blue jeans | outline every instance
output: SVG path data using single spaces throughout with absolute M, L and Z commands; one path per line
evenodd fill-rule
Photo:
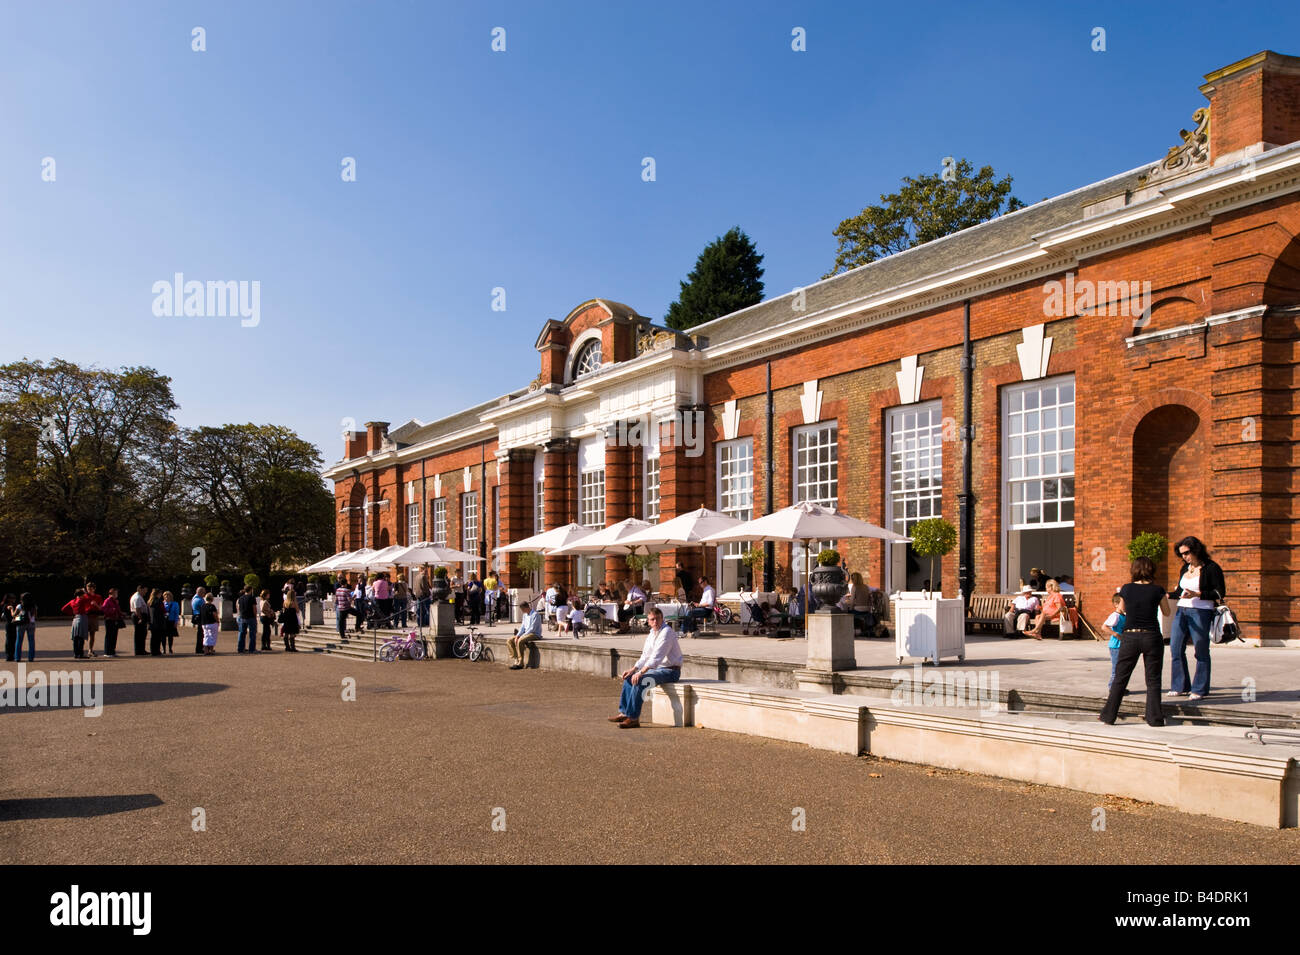
M 1170 691 L 1182 693 L 1188 691 L 1188 674 L 1186 656 L 1186 645 L 1189 637 L 1193 645 L 1194 658 L 1197 664 L 1191 686 L 1191 692 L 1203 696 L 1209 692 L 1211 674 L 1209 630 L 1214 616 L 1214 610 L 1179 607 L 1175 614 L 1172 628 L 1170 645 L 1171 661 Z
M 427 627 L 430 623 L 430 610 L 431 598 L 421 598 L 418 602 L 418 622 L 420 627 Z
M 639 684 L 634 684 L 628 679 L 624 680 L 620 699 L 619 712 L 632 719 L 639 719 L 645 696 L 653 686 L 675 682 L 680 679 L 680 668 L 670 669 L 665 667 L 649 670 L 643 676 Z
M 21 658 L 24 635 L 26 633 L 29 651 L 28 662 L 34 661 L 35 649 L 34 642 L 36 627 L 36 621 L 25 621 L 17 625 L 14 660 L 20 660 Z
M 347 629 L 347 623 L 350 611 L 336 608 L 336 625 L 338 634 L 340 638 L 345 637 Z
M 683 629 L 690 634 L 697 630 L 698 621 L 706 620 L 713 616 L 713 610 L 709 607 L 698 607 L 690 610 L 685 619 Z
M 248 652 L 256 652 L 257 622 L 256 618 L 247 618 L 239 617 L 238 622 L 238 633 L 237 652 L 245 652 L 245 634 L 248 634 Z
M 1120 649 L 1118 646 L 1114 648 L 1109 648 L 1109 653 L 1112 664 L 1111 674 L 1107 686 L 1108 690 L 1113 683 L 1117 666 Z

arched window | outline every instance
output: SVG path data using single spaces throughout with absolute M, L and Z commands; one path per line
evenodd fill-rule
M 600 369 L 602 359 L 601 350 L 601 341 L 593 340 L 585 345 L 578 354 L 574 363 L 573 379 L 576 380 Z

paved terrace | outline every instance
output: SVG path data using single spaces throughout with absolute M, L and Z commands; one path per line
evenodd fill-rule
M 1009 695 L 1010 709 L 1100 711 L 1105 699 L 1111 661 L 1105 644 L 1091 639 L 1059 640 L 1008 639 L 995 635 L 967 635 L 965 660 L 945 659 L 937 671 L 956 670 L 997 673 L 999 691 Z M 1187 717 L 1204 716 L 1216 721 L 1300 726 L 1300 652 L 1290 647 L 1258 647 L 1239 642 L 1212 647 L 1212 690 L 1206 700 L 1196 705 L 1167 703 L 1166 712 Z M 713 676 L 734 681 L 794 687 L 793 671 L 804 666 L 808 649 L 805 638 L 772 638 L 741 635 L 739 625 L 718 627 L 720 636 L 682 639 L 686 676 Z M 847 692 L 887 692 L 896 684 L 891 676 L 901 669 L 911 676 L 918 660 L 911 658 L 898 665 L 892 638 L 855 640 L 857 670 L 842 673 Z M 545 632 L 543 643 L 579 647 L 615 649 L 636 659 L 645 635 L 588 635 L 576 640 Z M 1140 715 L 1144 682 L 1140 662 L 1130 682 L 1124 715 Z M 485 634 L 503 641 L 516 627 L 504 624 L 482 629 Z M 493 640 L 496 662 L 508 662 L 503 644 Z M 1166 651 L 1162 690 L 1169 689 L 1170 660 Z M 931 673 L 936 669 L 927 661 L 922 673 Z M 1253 687 L 1254 701 L 1244 698 Z M 1194 665 L 1189 647 L 1188 663 Z

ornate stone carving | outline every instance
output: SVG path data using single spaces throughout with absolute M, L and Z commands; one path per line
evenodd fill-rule
M 543 378 L 540 373 L 536 378 L 531 381 L 528 386 L 528 391 L 532 393 L 540 390 L 543 385 Z
M 1150 168 L 1142 178 L 1142 184 L 1146 185 L 1184 175 L 1193 171 L 1198 167 L 1208 165 L 1210 160 L 1210 107 L 1202 107 L 1192 115 L 1196 125 L 1193 131 L 1180 130 L 1182 144 L 1170 148 L 1165 158 Z

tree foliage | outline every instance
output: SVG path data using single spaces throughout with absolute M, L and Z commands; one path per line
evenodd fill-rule
M 900 191 L 880 197 L 881 205 L 868 205 L 858 214 L 841 222 L 833 232 L 839 243 L 834 266 L 825 278 L 964 229 L 1023 207 L 1024 203 L 1011 195 L 1012 176 L 996 179 L 992 166 L 984 166 L 975 174 L 971 163 L 963 158 L 952 167 L 953 179 L 945 181 L 942 173 L 925 174 L 918 177 L 904 177 Z
M 317 555 L 330 547 L 333 528 L 333 503 L 319 476 L 320 457 L 315 448 L 284 427 L 243 425 L 187 431 L 176 426 L 171 414 L 177 407 L 168 378 L 145 366 L 107 370 L 56 359 L 49 362 L 21 361 L 0 366 L 0 565 L 9 577 L 68 574 L 125 578 L 185 574 L 196 570 L 250 568 L 266 578 L 275 559 Z M 196 547 L 202 547 L 207 567 L 191 562 Z
M 232 556 L 237 563 L 267 577 L 275 562 L 314 556 L 330 549 L 334 526 L 333 499 L 318 474 L 322 462 L 317 448 L 283 426 L 249 424 L 199 428 L 188 434 L 183 466 L 187 481 L 194 490 L 205 518 L 199 529 L 218 554 Z
M 760 302 L 764 292 L 762 260 L 750 238 L 738 227 L 733 228 L 707 245 L 697 259 L 695 267 L 681 283 L 679 299 L 670 305 L 665 320 L 672 329 L 684 330 Z

